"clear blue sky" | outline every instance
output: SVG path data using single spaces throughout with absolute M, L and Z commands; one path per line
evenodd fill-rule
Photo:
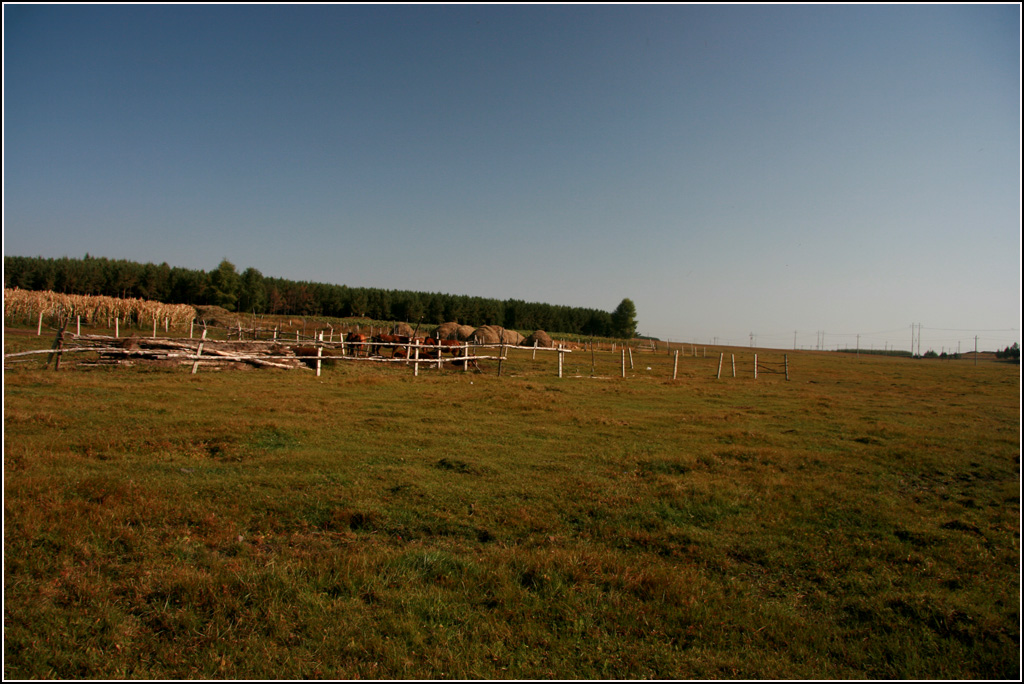
M 636 302 L 641 333 L 677 340 L 779 347 L 849 346 L 910 348 L 911 324 L 923 324 L 922 350 L 1005 346 L 1021 339 L 1021 9 L 1012 5 L 459 6 L 13 5 L 4 5 L 4 255 L 55 257 L 93 255 L 211 270 L 224 258 L 278 278 L 515 299 L 613 310 L 625 296 Z

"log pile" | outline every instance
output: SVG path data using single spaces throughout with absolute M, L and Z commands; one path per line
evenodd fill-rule
M 38 349 L 4 355 L 4 365 L 21 362 L 22 357 L 48 354 L 47 367 L 54 358 L 59 369 L 62 356 L 85 352 L 85 359 L 75 360 L 78 366 L 132 366 L 140 364 L 169 366 L 190 365 L 194 374 L 200 368 L 274 368 L 287 369 L 304 368 L 315 370 L 318 378 L 323 365 L 332 366 L 339 360 L 384 363 L 403 363 L 412 366 L 416 375 L 420 365 L 441 367 L 446 364 L 467 370 L 476 367 L 479 360 L 495 360 L 499 362 L 499 376 L 504 355 L 495 356 L 472 354 L 468 347 L 460 347 L 454 357 L 446 359 L 442 354 L 453 351 L 450 347 L 415 343 L 404 345 L 407 353 L 389 358 L 379 355 L 369 355 L 365 350 L 348 355 L 343 342 L 305 341 L 301 342 L 218 340 L 203 338 L 118 337 L 68 334 L 62 329 L 51 349 Z
M 214 365 L 232 368 L 253 367 L 266 367 L 292 369 L 310 366 L 310 359 L 301 357 L 317 355 L 315 351 L 308 348 L 297 348 L 270 341 L 233 342 L 210 340 L 139 337 L 118 338 L 82 335 L 73 337 L 68 347 L 74 347 L 81 351 L 94 351 L 98 357 L 94 365 L 133 365 L 142 362 L 164 365 L 193 364 L 198 360 L 205 366 Z

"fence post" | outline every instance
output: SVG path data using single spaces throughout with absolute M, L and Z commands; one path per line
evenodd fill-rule
M 757 377 L 757 355 L 755 352 L 754 357 L 754 378 L 756 381 Z
M 190 322 L 190 339 L 194 338 L 193 337 L 194 327 L 194 317 Z
M 76 336 L 80 336 L 81 335 L 80 328 L 80 315 L 76 315 Z
M 786 354 L 785 356 L 784 354 L 786 380 L 788 381 L 790 379 L 789 376 L 788 357 L 788 354 Z
M 735 355 L 731 353 L 732 373 L 732 377 L 735 378 L 736 376 Z
M 157 317 L 154 313 L 153 328 L 153 338 L 157 338 Z
M 716 379 L 720 379 L 722 366 L 723 364 L 724 357 L 724 353 L 720 353 L 720 361 L 718 367 L 718 372 L 716 378 Z
M 626 354 L 625 350 L 621 350 L 621 374 L 622 378 L 626 378 L 626 369 L 625 364 Z
M 38 322 L 38 325 L 37 336 L 41 336 L 43 317 L 44 316 L 43 311 L 40 311 Z
M 673 380 L 677 379 L 677 373 L 679 356 L 679 352 L 677 349 L 674 356 L 673 375 Z
M 119 337 L 119 316 L 115 318 L 115 338 Z
M 631 347 L 627 347 L 629 359 L 630 370 L 634 370 L 632 351 Z
M 419 362 L 419 343 L 415 341 L 413 345 L 414 351 L 414 377 L 418 377 Z
M 321 363 L 323 344 L 323 334 L 321 331 L 319 334 L 319 343 L 317 347 L 316 377 L 321 377 Z
M 54 350 L 47 356 L 46 367 L 48 367 L 51 361 L 55 359 L 55 363 L 54 370 L 59 372 L 61 361 L 63 344 L 64 340 L 64 333 L 69 320 L 67 318 L 59 327 L 52 349 Z
M 62 351 L 64 343 L 64 333 L 66 322 L 58 332 L 56 346 L 56 354 L 54 370 L 59 372 L 62 358 Z
M 559 343 L 558 350 L 558 377 L 561 378 L 563 377 L 563 345 Z
M 196 354 L 197 358 L 195 359 L 191 373 L 196 375 L 199 362 L 198 357 L 201 356 L 202 351 L 204 343 L 206 338 L 207 330 L 204 328 L 201 341 Z

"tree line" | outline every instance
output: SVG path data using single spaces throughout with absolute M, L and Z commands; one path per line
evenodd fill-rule
M 240 271 L 226 258 L 211 272 L 199 270 L 85 255 L 83 259 L 4 256 L 4 287 L 88 295 L 141 298 L 170 304 L 215 305 L 237 312 L 307 316 L 362 317 L 383 321 L 421 322 L 428 325 L 451 321 L 473 326 L 498 325 L 511 329 L 556 331 L 561 333 L 607 337 L 632 337 L 636 331 L 636 310 L 631 300 L 625 298 L 613 312 L 587 308 L 449 294 L 356 287 L 269 277 L 252 267 Z

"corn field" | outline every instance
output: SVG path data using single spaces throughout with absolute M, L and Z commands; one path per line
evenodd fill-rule
M 115 319 L 124 325 L 137 327 L 152 326 L 155 320 L 161 327 L 165 325 L 173 329 L 187 328 L 196 315 L 195 309 L 188 305 L 168 304 L 134 298 L 124 299 L 102 296 L 65 294 L 48 291 L 30 291 L 4 288 L 4 322 L 36 323 L 42 313 L 45 322 L 58 327 L 62 321 L 72 321 L 79 316 L 83 324 L 113 327 Z

